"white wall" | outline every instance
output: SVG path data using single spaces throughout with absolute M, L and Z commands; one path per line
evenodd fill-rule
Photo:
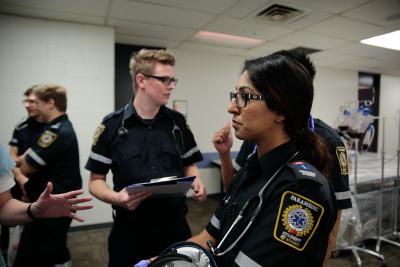
M 332 125 L 336 117 L 339 113 L 340 106 L 347 102 L 357 100 L 358 84 L 358 72 L 355 71 L 321 67 L 316 66 L 316 75 L 314 83 L 314 90 L 315 92 L 312 113 L 313 117 L 319 118 L 326 122 L 327 124 Z
M 79 143 L 80 153 L 81 172 L 83 177 L 84 187 L 87 193 L 88 172 L 83 168 L 88 156 L 94 131 L 103 116 L 113 110 L 114 102 L 114 32 L 112 28 L 99 27 L 68 23 L 56 22 L 0 15 L 0 111 L 1 117 L 0 142 L 5 144 L 9 142 L 14 126 L 26 113 L 21 101 L 23 100 L 23 92 L 32 85 L 45 82 L 59 83 L 67 87 L 68 101 L 68 113 L 76 131 Z M 95 209 L 82 213 L 86 220 L 87 224 L 111 220 L 109 206 L 94 200 Z
M 397 151 L 399 147 L 399 127 L 400 105 L 400 77 L 381 75 L 380 98 L 380 117 L 385 117 L 385 131 L 384 142 L 386 155 L 385 155 L 387 159 L 391 158 L 396 155 Z M 382 149 L 382 123 L 380 123 L 378 150 L 380 152 Z

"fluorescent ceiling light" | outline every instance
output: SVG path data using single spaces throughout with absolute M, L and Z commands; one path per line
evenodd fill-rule
M 222 33 L 213 32 L 205 31 L 198 31 L 194 36 L 194 38 L 198 40 L 202 40 L 213 43 L 222 45 L 226 44 L 227 45 L 232 45 L 242 47 L 253 47 L 261 44 L 265 42 L 266 41 L 254 38 L 245 37 L 234 35 Z
M 400 30 L 398 30 L 389 33 L 377 36 L 362 40 L 360 42 L 364 44 L 381 47 L 390 49 L 399 50 L 400 50 Z

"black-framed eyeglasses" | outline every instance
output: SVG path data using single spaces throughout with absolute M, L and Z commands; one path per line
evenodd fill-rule
M 235 100 L 235 102 L 238 108 L 243 108 L 247 106 L 248 101 L 253 100 L 264 100 L 264 97 L 265 96 L 248 93 L 239 92 L 235 93 L 236 92 L 230 92 L 230 100 L 231 102 L 234 98 Z
M 153 78 L 159 81 L 163 84 L 167 86 L 169 86 L 171 84 L 176 85 L 178 81 L 178 79 L 174 77 L 171 78 L 166 76 L 156 76 L 154 75 L 142 74 L 147 77 Z

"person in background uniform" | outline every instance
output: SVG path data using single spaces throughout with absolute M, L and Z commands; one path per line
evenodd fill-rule
M 11 141 L 9 142 L 10 148 L 10 154 L 13 160 L 15 160 L 25 152 L 29 148 L 32 146 L 42 132 L 45 124 L 40 117 L 36 105 L 36 96 L 32 93 L 34 86 L 30 87 L 24 93 L 25 98 L 23 102 L 28 114 L 28 117 L 19 123 L 14 129 Z M 21 199 L 23 192 L 23 185 L 29 179 L 21 173 L 18 167 L 14 167 L 13 171 L 17 184 L 17 185 L 12 188 L 11 191 L 13 198 Z
M 32 92 L 34 86 L 27 89 L 24 93 L 25 98 L 23 102 L 28 115 L 29 116 L 18 123 L 13 132 L 11 141 L 9 142 L 10 148 L 10 154 L 13 160 L 15 160 L 27 150 L 36 141 L 43 129 L 45 123 L 41 122 L 36 106 L 36 98 Z M 10 191 L 13 198 L 21 200 L 27 200 L 23 196 L 23 184 L 29 179 L 21 173 L 18 167 L 14 167 L 13 171 L 15 182 L 15 184 Z M 1 246 L 4 252 L 3 254 L 7 254 L 7 250 L 9 242 L 9 226 L 1 226 Z
M 116 111 L 105 117 L 96 130 L 90 155 L 86 167 L 91 172 L 89 184 L 90 192 L 97 198 L 112 205 L 114 210 L 114 223 L 109 238 L 108 246 L 110 267 L 130 267 L 141 258 L 149 257 L 172 243 L 186 239 L 191 236 L 190 230 L 185 217 L 187 210 L 184 196 L 174 196 L 163 198 L 150 198 L 149 192 L 128 193 L 125 187 L 134 183 L 148 182 L 152 179 L 168 176 L 197 176 L 192 185 L 194 198 L 201 201 L 206 198 L 206 190 L 202 183 L 195 163 L 202 160 L 202 156 L 183 115 L 166 107 L 177 80 L 174 76 L 175 57 L 168 51 L 162 50 L 148 50 L 144 49 L 131 57 L 130 70 L 133 79 L 135 96 L 133 101 L 128 103 L 125 107 Z M 113 175 L 113 190 L 106 185 L 106 175 L 111 168 Z
M 338 213 L 336 222 L 331 234 L 329 246 L 327 253 L 327 257 L 324 265 L 326 265 L 336 242 L 337 234 L 339 229 L 341 214 L 341 210 L 352 208 L 351 198 L 351 194 L 349 186 L 348 157 L 346 148 L 337 132 L 320 119 L 314 119 L 310 116 L 310 124 L 309 128 L 322 138 L 328 149 L 332 159 L 330 170 L 331 184 L 333 187 L 337 201 Z M 255 143 L 251 141 L 244 141 L 234 162 L 232 162 L 230 152 L 233 142 L 229 123 L 214 134 L 212 141 L 219 155 L 221 162 L 221 171 L 224 188 L 227 190 L 233 178 L 234 174 L 244 166 L 248 157 L 255 152 Z M 314 80 L 315 74 L 315 70 L 312 65 L 303 64 Z
M 79 198 L 77 197 L 83 193 L 83 190 L 78 190 L 56 195 L 52 194 L 53 184 L 49 182 L 37 201 L 30 203 L 25 203 L 15 199 L 11 195 L 10 190 L 15 184 L 12 177 L 12 169 L 16 166 L 4 146 L 0 144 L 0 224 L 12 225 L 19 224 L 23 224 L 35 220 L 39 220 L 44 218 L 61 217 L 69 217 L 78 221 L 82 222 L 84 219 L 77 215 L 75 211 L 90 209 L 92 205 L 78 205 L 91 200 L 91 197 L 85 197 Z M 1 255 L 0 256 L 0 266 L 5 267 L 6 265 Z
M 313 99 L 313 89 L 312 78 L 304 63 L 313 65 L 306 56 L 287 51 L 279 51 L 268 56 L 245 61 L 242 73 L 236 85 L 236 92 L 230 94 L 231 100 L 227 111 L 233 115 L 232 124 L 237 138 L 252 141 L 257 144 L 256 153 L 252 154 L 243 168 L 239 170 L 232 182 L 225 197 L 207 226 L 200 234 L 189 239 L 205 247 L 209 246 L 220 266 L 322 266 L 326 252 L 330 233 L 336 220 L 337 209 L 335 197 L 327 179 L 321 173 L 329 177 L 329 154 L 323 142 L 307 127 Z
M 23 186 L 30 201 L 34 201 L 38 199 L 41 193 L 45 189 L 48 182 L 52 182 L 55 193 L 64 193 L 71 190 L 76 190 L 82 188 L 82 181 L 80 173 L 78 144 L 74 129 L 66 114 L 67 104 L 66 89 L 60 85 L 52 84 L 42 84 L 34 87 L 33 92 L 36 97 L 37 107 L 39 114 L 47 124 L 40 136 L 27 152 L 18 158 L 17 164 L 23 174 L 30 178 Z M 63 266 L 70 266 L 70 255 L 66 243 L 67 235 L 71 222 L 71 218 L 57 218 L 55 219 L 46 219 L 34 221 L 25 225 L 21 237 L 18 251 L 15 260 L 14 267 L 25 266 L 52 266 L 56 264 Z

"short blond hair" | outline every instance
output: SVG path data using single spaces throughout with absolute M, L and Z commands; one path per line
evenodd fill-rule
M 133 53 L 130 59 L 129 67 L 131 76 L 133 81 L 134 93 L 137 87 L 135 76 L 140 73 L 150 75 L 153 73 L 154 67 L 157 62 L 162 64 L 174 66 L 175 64 L 175 58 L 171 51 L 165 50 L 156 50 L 142 49 L 137 53 Z
M 58 110 L 62 112 L 66 112 L 67 106 L 67 98 L 66 91 L 65 87 L 61 86 L 62 85 L 47 83 L 43 83 L 45 84 L 40 84 L 34 87 L 33 90 L 33 95 L 34 93 L 37 97 L 37 98 L 43 101 L 47 102 L 51 99 L 53 99 L 56 106 Z

